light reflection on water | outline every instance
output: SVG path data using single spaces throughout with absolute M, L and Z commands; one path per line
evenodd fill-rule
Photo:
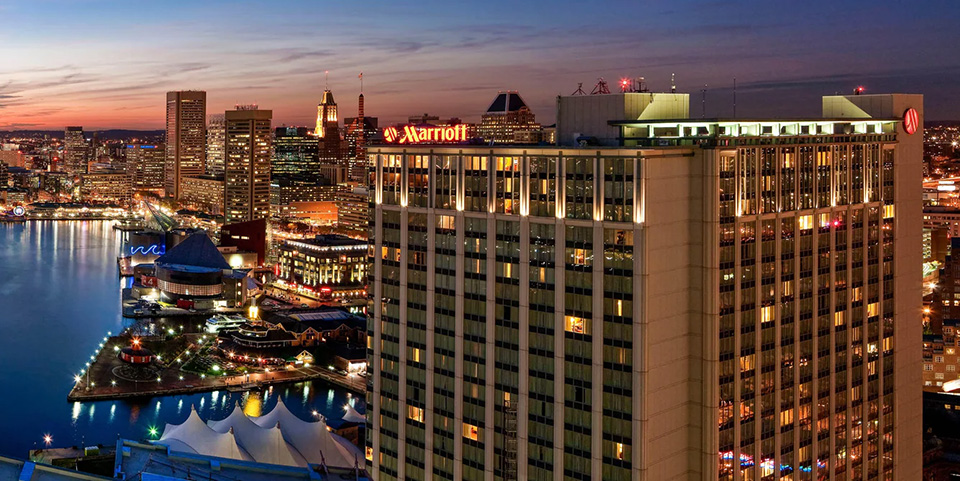
M 4 343 L 0 352 L 0 384 L 9 395 L 0 396 L 0 455 L 23 458 L 44 433 L 50 432 L 57 448 L 81 444 L 111 444 L 120 436 L 133 439 L 146 439 L 148 427 L 184 422 L 193 405 L 203 419 L 223 419 L 239 402 L 246 412 L 269 413 L 280 396 L 293 413 L 306 420 L 313 419 L 313 409 L 329 418 L 333 425 L 342 418 L 344 403 L 356 401 L 345 393 L 321 382 L 271 387 L 259 395 L 223 392 L 149 399 L 106 401 L 95 403 L 66 403 L 66 397 L 73 385 L 73 379 L 109 330 L 118 333 L 126 324 L 120 314 L 119 293 L 131 281 L 117 279 L 116 256 L 119 250 L 119 237 L 108 222 L 29 222 L 22 224 L 0 224 L 0 328 L 17 341 Z

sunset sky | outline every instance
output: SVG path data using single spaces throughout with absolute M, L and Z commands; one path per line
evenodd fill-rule
M 309 125 L 324 86 L 324 71 L 344 117 L 356 114 L 357 73 L 363 71 L 367 113 L 388 124 L 424 112 L 476 121 L 499 90 L 518 90 L 543 123 L 553 123 L 556 94 L 570 95 L 581 81 L 588 93 L 598 78 L 645 77 L 651 90 L 669 90 L 670 74 L 675 72 L 679 91 L 692 93 L 691 114 L 701 114 L 701 89 L 707 84 L 706 115 L 729 115 L 732 111 L 731 85 L 737 78 L 738 115 L 819 115 L 820 95 L 849 92 L 860 83 L 870 92 L 925 93 L 926 120 L 960 119 L 960 5 L 957 0 L 891 1 L 604 1 L 352 1 L 323 0 L 253 1 L 194 1 L 0 0 L 0 129 L 61 129 L 65 125 L 82 125 L 88 130 L 107 128 L 155 129 L 163 127 L 164 91 L 194 89 L 208 91 L 208 113 L 221 112 L 237 103 L 255 103 L 274 112 L 275 125 Z

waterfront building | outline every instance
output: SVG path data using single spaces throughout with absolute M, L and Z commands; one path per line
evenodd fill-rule
M 541 126 L 535 120 L 535 116 L 516 91 L 501 91 L 481 117 L 481 122 L 477 128 L 477 135 L 489 144 L 515 144 L 518 139 L 531 138 L 533 134 L 521 134 L 521 132 L 534 131 L 541 131 Z
M 83 128 L 79 126 L 71 126 L 65 128 L 64 134 L 63 167 L 64 171 L 74 174 L 78 174 L 86 172 L 86 161 L 88 149 L 88 145 L 83 132 Z
M 176 200 L 180 199 L 182 182 L 185 177 L 203 175 L 205 167 L 206 135 L 205 129 L 206 113 L 206 91 L 173 91 L 166 94 L 166 136 L 164 189 L 166 196 Z
M 280 246 L 280 258 L 277 277 L 288 284 L 305 287 L 314 290 L 323 297 L 334 298 L 356 298 L 365 296 L 367 253 L 368 246 L 366 242 L 340 235 L 317 235 L 313 239 L 287 240 Z
M 85 202 L 89 202 L 93 201 L 127 203 L 131 200 L 132 194 L 132 187 L 131 176 L 125 172 L 107 171 L 101 172 L 80 174 L 80 191 L 81 199 Z
M 232 110 L 225 113 L 226 130 L 225 203 L 224 214 L 226 223 L 232 223 L 270 217 L 270 184 L 271 126 L 272 110 L 260 110 L 255 106 L 238 106 L 237 110 Z
M 825 96 L 822 119 L 706 119 L 635 117 L 605 119 L 578 131 L 601 141 L 610 125 L 617 146 L 530 148 L 424 145 L 369 148 L 372 169 L 370 367 L 368 464 L 378 480 L 427 479 L 917 479 L 921 476 L 921 346 L 917 323 L 920 310 L 920 190 L 922 138 L 914 133 L 922 113 L 922 95 Z
M 158 190 L 164 188 L 165 148 L 164 144 L 144 144 L 134 143 L 125 146 L 125 171 L 131 177 L 134 190 Z
M 319 140 L 305 127 L 277 127 L 274 133 L 274 152 L 271 164 L 271 177 L 276 178 L 287 176 L 297 176 L 309 179 L 316 183 L 320 175 L 319 169 Z
M 210 175 L 223 175 L 225 167 L 225 120 L 223 114 L 214 114 L 209 117 L 209 121 L 207 125 L 206 142 L 206 173 Z
M 223 273 L 232 269 L 204 231 L 191 235 L 176 245 L 166 249 L 166 253 L 157 258 L 155 262 L 155 276 L 160 298 L 166 302 L 175 302 L 179 300 L 217 299 L 223 294 Z
M 282 178 L 273 180 L 270 187 L 270 201 L 272 214 L 281 216 L 288 211 L 292 204 L 298 202 L 335 202 L 340 189 L 339 185 L 317 185 L 297 178 Z M 331 169 L 331 172 L 344 172 L 342 168 Z
M 223 175 L 200 175 L 184 177 L 182 181 L 180 204 L 185 207 L 214 215 L 222 215 L 225 199 L 225 183 Z

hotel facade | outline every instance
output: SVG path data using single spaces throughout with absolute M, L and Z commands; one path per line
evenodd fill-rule
M 375 479 L 530 480 L 664 480 L 668 479 L 791 480 L 920 479 L 921 469 L 921 134 L 906 133 L 901 117 L 908 108 L 922 112 L 922 95 L 825 96 L 822 120 L 655 120 L 628 111 L 592 130 L 580 124 L 575 130 L 610 146 L 529 148 L 426 145 L 371 147 L 371 312 L 369 324 L 368 466 Z M 567 115 L 561 98 L 558 133 Z

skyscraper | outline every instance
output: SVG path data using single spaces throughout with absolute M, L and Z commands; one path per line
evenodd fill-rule
M 164 189 L 165 144 L 130 144 L 125 146 L 125 155 L 126 159 L 125 166 L 126 172 L 131 178 L 133 190 L 151 190 Z
M 321 101 L 318 105 L 317 110 L 317 120 L 314 133 L 320 141 L 319 150 L 319 156 L 321 163 L 331 164 L 334 163 L 341 163 L 343 156 L 341 150 L 342 148 L 339 130 L 338 111 L 337 105 L 330 90 L 325 88 Z
M 658 102 L 647 114 L 596 120 L 596 128 L 579 131 L 595 138 L 612 125 L 614 146 L 535 148 L 411 145 L 369 148 L 374 178 L 370 219 L 373 257 L 369 361 L 372 379 L 368 402 L 368 461 L 377 479 L 527 479 L 604 480 L 919 479 L 921 462 L 920 341 L 920 246 L 922 138 L 922 97 L 915 94 L 824 98 L 822 119 L 680 120 Z M 600 111 L 588 108 L 567 117 L 560 101 L 559 121 Z
M 315 185 L 318 181 L 320 163 L 318 159 L 318 149 L 320 140 L 310 132 L 307 127 L 279 127 L 275 129 L 274 144 L 274 152 L 271 167 L 272 177 L 301 177 Z
M 358 116 L 354 118 L 344 118 L 345 129 L 344 140 L 347 145 L 347 158 L 350 180 L 357 182 L 366 183 L 369 168 L 366 153 L 366 146 L 378 140 L 378 117 L 364 116 L 364 97 L 361 92 L 358 101 Z
M 166 135 L 165 190 L 166 196 L 178 200 L 180 193 L 180 183 L 183 177 L 200 175 L 204 173 L 205 165 L 206 135 L 205 131 L 206 111 L 206 91 L 173 91 L 166 94 Z
M 272 110 L 260 110 L 255 106 L 238 106 L 236 110 L 226 111 L 225 116 L 226 149 L 224 209 L 225 223 L 241 222 L 270 217 L 270 169 L 271 143 L 271 126 Z
M 213 175 L 222 175 L 224 171 L 225 130 L 223 114 L 215 114 L 210 116 L 207 128 L 206 153 L 206 173 Z
M 64 138 L 63 167 L 64 171 L 74 174 L 86 173 L 86 161 L 88 150 L 88 146 L 84 135 L 83 128 L 79 126 L 65 127 Z

